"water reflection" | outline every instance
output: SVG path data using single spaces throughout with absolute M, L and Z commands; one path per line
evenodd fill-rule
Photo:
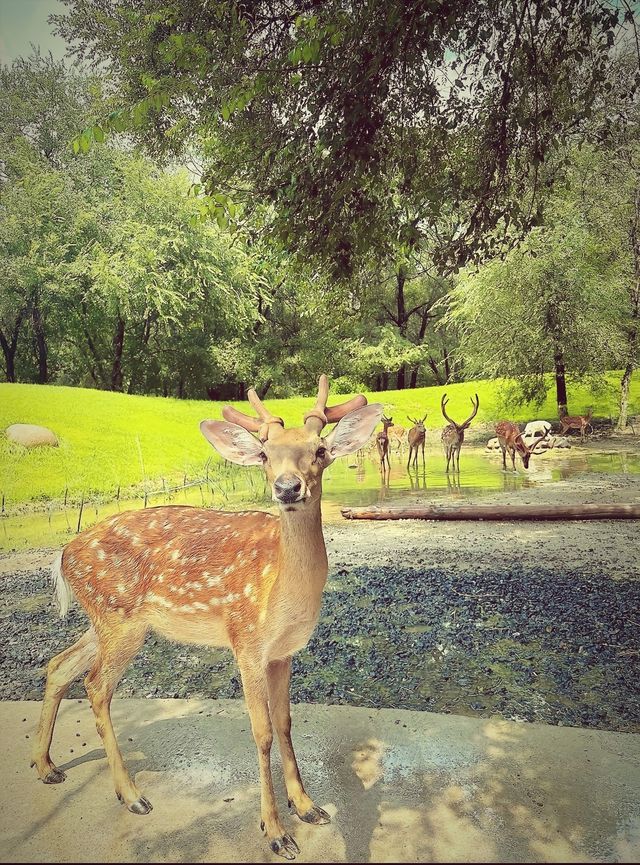
M 640 473 L 640 456 L 637 451 L 608 452 L 578 449 L 546 452 L 536 456 L 526 473 L 520 464 L 516 473 L 502 470 L 500 452 L 488 452 L 481 447 L 466 446 L 460 472 L 445 473 L 445 460 L 439 448 L 428 449 L 426 463 L 407 469 L 405 454 L 400 450 L 390 450 L 390 468 L 382 470 L 377 455 L 358 454 L 338 461 L 326 470 L 324 481 L 324 515 L 326 520 L 340 520 L 340 507 L 368 506 L 390 501 L 414 504 L 422 499 L 463 499 L 471 495 L 475 497 L 501 492 L 513 492 L 591 472 L 614 474 Z M 116 501 L 114 492 L 114 501 L 85 503 L 81 515 L 78 502 L 62 507 L 49 505 L 47 509 L 6 515 L 0 521 L 0 549 L 57 546 L 76 533 L 78 522 L 85 528 L 117 511 L 141 508 L 145 502 L 144 492 L 134 499 Z M 159 482 L 148 488 L 146 496 L 148 506 L 166 504 L 186 504 L 232 510 L 250 507 L 270 510 L 274 507 L 263 475 L 257 470 L 217 464 L 185 488 L 172 491 L 163 489 Z

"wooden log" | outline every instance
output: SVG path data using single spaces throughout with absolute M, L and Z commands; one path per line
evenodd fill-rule
M 583 504 L 550 506 L 536 505 L 473 505 L 455 506 L 431 504 L 419 507 L 380 508 L 376 507 L 344 508 L 340 511 L 345 519 L 388 520 L 414 519 L 421 520 L 484 520 L 501 521 L 524 520 L 597 520 L 620 519 L 640 519 L 640 505 L 628 504 Z

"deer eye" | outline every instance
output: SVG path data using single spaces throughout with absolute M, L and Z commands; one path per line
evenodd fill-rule
M 320 447 L 316 452 L 316 459 L 323 460 L 326 456 L 327 452 L 326 448 L 322 447 Z

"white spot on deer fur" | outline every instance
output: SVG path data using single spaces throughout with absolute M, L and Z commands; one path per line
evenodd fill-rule
M 121 584 L 118 584 L 117 586 L 117 590 L 120 594 L 124 594 L 126 592 L 126 588 L 125 585 Z
M 186 593 L 186 588 L 183 586 L 179 586 L 177 590 L 178 592 L 178 594 L 183 595 Z
M 253 584 L 249 583 L 245 585 L 244 592 L 245 597 L 247 597 L 251 596 L 254 590 Z
M 193 604 L 194 607 L 199 610 L 207 610 L 207 605 L 196 600 Z
M 226 575 L 234 571 L 235 569 L 236 568 L 232 565 L 228 565 L 230 566 L 225 567 L 222 574 Z
M 206 584 L 208 588 L 219 585 L 221 583 L 221 579 L 218 575 L 214 577 L 208 577 L 206 581 Z
M 152 528 L 156 528 L 157 524 L 157 520 L 155 519 L 154 519 L 149 523 L 149 527 Z
M 258 549 L 256 548 L 254 548 L 251 553 L 251 558 L 254 559 L 258 556 Z
M 188 582 L 189 587 L 193 589 L 199 590 L 202 589 L 202 585 L 200 582 L 194 581 L 189 583 Z
M 177 560 L 180 558 L 180 551 L 178 550 L 174 550 L 171 555 L 172 560 L 176 561 Z
M 112 606 L 116 603 L 116 599 L 114 596 L 110 595 L 108 598 L 108 602 L 110 606 Z
M 92 570 L 92 564 L 91 566 L 90 564 L 85 566 L 85 573 L 90 573 Z
M 173 608 L 173 603 L 165 597 L 158 595 L 150 591 L 147 596 L 148 600 L 157 603 L 162 606 L 169 608 Z
M 103 549 L 99 548 L 97 552 L 97 556 L 99 560 L 104 560 L 106 557 L 106 553 Z
M 100 605 L 103 601 L 104 600 L 104 596 L 101 594 L 97 594 L 95 598 L 95 600 L 96 604 Z
M 209 602 L 210 606 L 216 606 L 223 602 L 220 600 L 222 599 L 216 597 L 210 598 Z
M 247 631 L 250 632 L 256 631 L 255 630 L 255 625 L 253 624 L 249 624 L 247 627 Z
M 263 570 L 262 572 L 262 576 L 265 577 L 269 575 L 272 571 L 272 567 L 271 565 L 267 565 Z
M 91 541 L 90 546 L 94 548 L 98 546 L 100 542 L 98 538 L 96 538 Z
M 160 583 L 163 583 L 164 581 L 164 574 L 161 573 L 156 576 L 156 581 Z

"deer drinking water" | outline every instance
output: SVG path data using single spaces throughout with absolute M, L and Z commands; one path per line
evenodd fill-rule
M 425 466 L 425 454 L 424 456 L 426 432 L 424 424 L 427 414 L 426 412 L 422 419 L 407 418 L 415 425 L 410 430 L 408 434 L 409 452 L 409 456 L 407 464 L 408 469 L 412 461 L 412 454 L 414 467 L 417 468 L 418 450 L 421 447 L 423 467 Z
M 259 417 L 250 417 L 227 405 L 223 410 L 224 421 L 203 421 L 200 427 L 207 440 L 227 459 L 244 466 L 264 466 L 280 516 L 254 511 L 231 513 L 184 506 L 165 506 L 118 514 L 83 532 L 66 546 L 52 569 L 60 612 L 65 615 L 74 595 L 88 614 L 91 626 L 77 642 L 50 661 L 32 764 L 45 783 L 61 783 L 66 775 L 52 763 L 49 753 L 59 703 L 74 679 L 89 670 L 85 684 L 115 784 L 116 795 L 134 814 L 148 814 L 152 807 L 126 770 L 111 722 L 110 703 L 117 684 L 150 629 L 176 641 L 231 648 L 237 660 L 258 755 L 261 789 L 261 824 L 273 851 L 291 860 L 299 851 L 294 839 L 283 828 L 276 805 L 269 761 L 274 728 L 279 741 L 288 799 L 300 819 L 313 824 L 328 823 L 329 817 L 308 795 L 301 780 L 290 735 L 289 685 L 292 654 L 305 646 L 316 624 L 328 568 L 320 511 L 323 471 L 338 457 L 356 451 L 369 438 L 382 414 L 382 405 L 367 405 L 363 395 L 327 409 L 328 380 L 321 376 L 315 406 L 305 415 L 303 427 L 289 430 L 265 408 L 253 390 L 247 396 Z M 320 435 L 327 423 L 338 424 L 324 439 Z
M 525 443 L 519 427 L 516 423 L 504 420 L 497 423 L 495 430 L 502 452 L 503 470 L 506 470 L 506 453 L 509 452 L 511 457 L 513 471 L 516 471 L 515 466 L 515 455 L 516 451 L 520 454 L 524 468 L 528 469 L 530 459 L 534 452 L 536 447 L 542 442 L 546 440 L 549 435 L 549 429 L 530 446 Z
M 448 474 L 451 460 L 453 471 L 459 472 L 459 458 L 465 432 L 475 417 L 479 407 L 479 399 L 477 394 L 471 400 L 473 410 L 470 416 L 461 425 L 454 421 L 446 412 L 446 405 L 448 401 L 446 394 L 443 394 L 441 400 L 441 411 L 444 417 L 450 423 L 442 430 L 441 439 L 447 460 L 446 471 Z

